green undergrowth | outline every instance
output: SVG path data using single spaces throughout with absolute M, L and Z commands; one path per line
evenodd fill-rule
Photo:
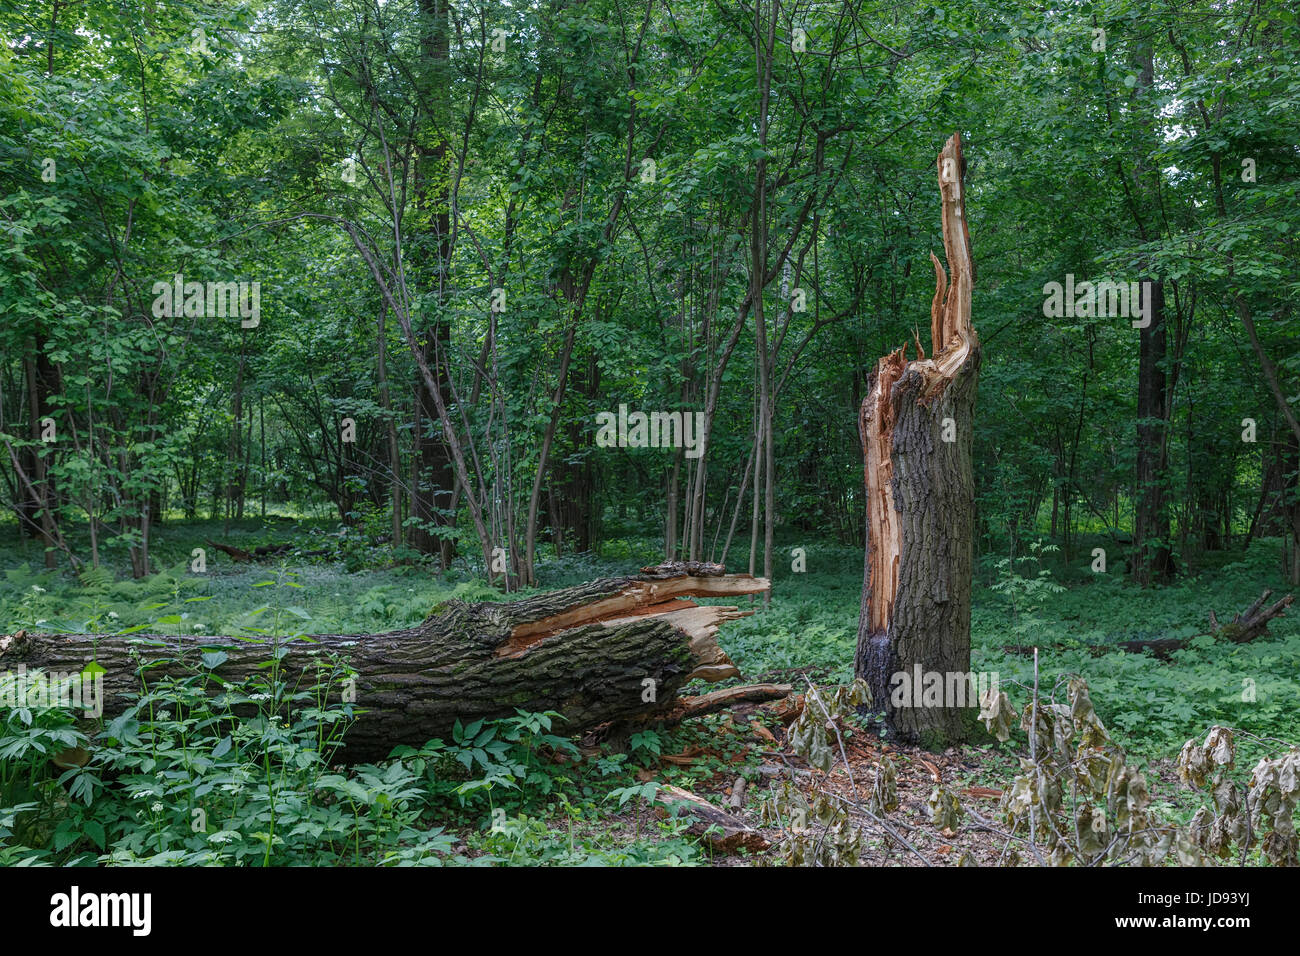
M 623 751 L 577 754 L 556 715 L 521 714 L 511 720 L 461 728 L 453 738 L 399 751 L 387 762 L 341 770 L 331 758 L 353 715 L 345 704 L 331 710 L 310 690 L 278 683 L 272 663 L 258 685 L 203 692 L 215 677 L 202 666 L 186 681 L 146 688 L 133 710 L 83 735 L 62 710 L 0 710 L 0 864 L 190 863 L 239 864 L 489 865 L 502 863 L 672 865 L 708 862 L 707 849 L 651 808 L 657 787 L 670 782 L 709 793 L 753 772 L 762 756 L 719 716 L 670 732 L 638 734 Z M 996 673 L 1004 686 L 1033 686 L 1033 647 L 1043 687 L 1073 674 L 1086 678 L 1100 717 L 1141 761 L 1170 761 L 1185 741 L 1220 723 L 1263 738 L 1300 739 L 1300 618 L 1282 616 L 1255 644 L 1231 645 L 1203 636 L 1212 608 L 1224 622 L 1269 588 L 1285 594 L 1274 541 L 1203 558 L 1197 571 L 1169 587 L 1144 591 L 1125 581 L 1120 561 L 1106 574 L 1093 573 L 1086 540 L 1068 562 L 1052 547 L 1033 547 L 1016 561 L 995 554 L 977 558 L 972 618 L 972 670 Z M 275 634 L 366 633 L 418 624 L 441 601 L 506 599 L 476 576 L 468 560 L 445 577 L 420 564 L 350 570 L 346 554 L 239 565 L 208 548 L 206 573 L 193 573 L 191 551 L 208 537 L 245 548 L 288 539 L 308 551 L 328 536 L 310 523 L 285 522 L 273 530 L 175 523 L 158 531 L 158 573 L 137 582 L 108 566 L 80 576 L 42 569 L 35 549 L 0 533 L 0 630 L 235 634 L 272 642 Z M 731 599 L 756 613 L 724 626 L 718 639 L 748 680 L 835 683 L 851 680 L 863 557 L 858 549 L 791 541 L 777 551 L 771 601 Z M 546 555 L 539 567 L 545 589 L 631 572 L 657 559 L 653 542 L 630 538 L 610 543 L 602 555 Z M 1190 645 L 1167 662 L 1107 646 L 1139 637 L 1186 637 Z M 57 766 L 51 758 L 68 750 L 90 754 L 85 766 Z M 323 682 L 341 680 L 343 663 L 334 661 Z

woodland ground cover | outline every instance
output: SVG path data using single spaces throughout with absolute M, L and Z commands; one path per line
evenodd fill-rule
M 6 770 L 0 785 L 0 855 L 6 862 L 367 863 L 672 864 L 706 862 L 710 855 L 673 820 L 660 820 L 649 808 L 656 786 L 675 783 L 706 792 L 724 791 L 738 775 L 758 781 L 781 752 L 723 717 L 634 736 L 627 748 L 579 756 L 560 724 L 538 715 L 467 729 L 418 751 L 402 747 L 393 759 L 344 771 L 330 766 L 317 746 L 342 730 L 347 720 L 275 686 L 272 679 L 260 694 L 271 707 L 250 720 L 208 704 L 193 686 L 155 687 L 112 747 L 96 743 L 86 768 L 50 766 L 50 754 L 72 741 L 63 711 L 8 716 L 0 742 Z M 972 671 L 995 672 L 1008 693 L 1023 700 L 1034 681 L 1032 661 L 1018 648 L 1039 645 L 1039 684 L 1046 687 L 1072 674 L 1086 677 L 1100 718 L 1162 791 L 1159 805 L 1185 822 L 1196 806 L 1174 781 L 1173 760 L 1183 742 L 1220 723 L 1264 739 L 1239 741 L 1245 763 L 1300 735 L 1300 622 L 1281 617 L 1262 640 L 1236 646 L 1198 636 L 1168 662 L 1103 646 L 1141 636 L 1190 636 L 1205 630 L 1209 608 L 1226 617 L 1269 587 L 1281 587 L 1276 541 L 1263 540 L 1195 569 L 1181 586 L 1145 590 L 1046 548 L 1014 561 L 988 554 L 979 561 L 974 599 Z M 0 630 L 237 634 L 371 632 L 416 625 L 441 601 L 506 599 L 465 566 L 441 578 L 420 566 L 382 566 L 380 547 L 344 544 L 345 556 L 240 565 L 215 557 L 204 575 L 188 570 L 193 543 L 214 536 L 248 549 L 272 536 L 310 550 L 338 540 L 312 519 L 282 519 L 272 533 L 256 521 L 223 529 L 216 522 L 167 523 L 154 544 L 162 571 L 138 581 L 105 567 L 73 578 L 37 567 L 11 528 L 0 543 Z M 804 546 L 807 571 L 797 574 L 778 562 L 771 606 L 724 628 L 721 641 L 747 679 L 828 685 L 852 680 L 862 557 L 853 548 Z M 920 773 L 922 790 L 937 761 L 963 785 L 1003 786 L 1023 734 L 1001 745 L 986 736 L 959 762 L 900 749 L 897 762 Z M 546 588 L 630 571 L 655 557 L 654 541 L 624 538 L 610 543 L 604 555 L 548 555 L 539 567 Z M 228 813 L 222 824 L 198 836 L 189 824 L 199 796 L 207 814 Z M 958 848 L 987 863 L 988 846 L 966 839 L 931 849 Z M 359 549 L 374 567 L 348 571 L 349 548 Z M 290 720 L 276 723 L 281 702 Z

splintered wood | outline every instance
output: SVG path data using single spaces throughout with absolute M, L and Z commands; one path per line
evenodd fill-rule
M 959 704 L 936 707 L 895 704 L 891 699 L 895 675 L 915 671 L 947 673 L 968 671 L 974 491 L 971 457 L 973 420 L 980 351 L 970 312 L 974 270 L 964 208 L 963 183 L 964 165 L 959 135 L 949 138 L 937 159 L 943 240 L 948 270 L 931 254 L 936 289 L 931 304 L 931 355 L 927 358 L 917 333 L 915 357 L 908 361 L 906 344 L 881 358 L 868 375 L 868 389 L 858 415 L 864 467 L 867 540 L 855 673 L 865 680 L 898 739 L 951 743 L 962 739 L 964 722 Z
M 952 273 L 951 282 L 938 258 L 930 253 L 937 287 L 931 305 L 931 357 L 927 359 L 921 342 L 915 342 L 917 357 L 909 362 L 906 358 L 906 344 L 880 359 L 869 377 L 869 390 L 859 412 L 859 429 L 864 453 L 870 570 L 871 574 L 869 612 L 872 631 L 883 631 L 891 620 L 897 591 L 902 541 L 901 530 L 893 494 L 895 467 L 893 452 L 894 430 L 899 411 L 893 387 L 912 371 L 921 376 L 920 401 L 934 402 L 979 346 L 971 315 L 971 296 L 974 274 L 962 187 L 964 167 L 959 133 L 948 140 L 936 161 L 942 202 L 942 230 L 946 257 Z

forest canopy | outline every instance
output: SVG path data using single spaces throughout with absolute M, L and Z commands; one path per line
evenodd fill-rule
M 770 565 L 773 526 L 850 543 L 864 535 L 854 413 L 874 358 L 916 338 L 935 248 L 931 156 L 951 129 L 963 130 L 977 273 L 973 302 L 987 345 L 974 447 L 981 552 L 1046 531 L 1073 557 L 1081 529 L 1126 537 L 1153 496 L 1152 536 L 1188 555 L 1265 533 L 1295 538 L 1296 254 L 1296 17 L 1282 5 L 1088 3 L 1047 11 L 1016 4 L 665 4 L 225 3 L 88 3 L 23 3 L 3 14 L 3 343 L 3 491 L 9 513 L 55 562 L 92 565 L 126 554 L 137 577 L 149 571 L 151 527 L 168 514 L 236 519 L 291 503 L 391 534 L 394 552 L 490 562 L 496 546 L 521 582 L 533 583 L 539 546 L 587 551 L 631 531 L 660 534 L 667 554 Z M 600 420 L 621 408 L 702 417 L 704 453 L 604 449 L 594 438 Z M 1158 278 L 1164 330 L 1143 338 L 1116 292 Z

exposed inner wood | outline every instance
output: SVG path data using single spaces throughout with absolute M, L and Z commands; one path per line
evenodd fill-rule
M 892 497 L 893 467 L 891 452 L 894 409 L 889 397 L 893 385 L 901 376 L 906 366 L 905 351 L 901 349 L 881 359 L 874 374 L 874 384 L 862 407 L 859 423 L 864 452 L 867 495 L 868 539 L 870 546 L 871 586 L 870 618 L 873 630 L 883 630 L 890 617 L 897 588 L 898 561 L 901 550 L 901 531 Z
M 653 606 L 629 617 L 611 618 L 600 622 L 612 627 L 629 623 L 637 617 L 652 616 L 665 621 L 690 636 L 688 645 L 697 665 L 690 676 L 714 682 L 740 676 L 739 670 L 716 643 L 715 635 L 722 623 L 752 614 L 733 606 L 700 606 L 686 600 L 675 600 Z
M 670 707 L 646 714 L 638 715 L 623 722 L 624 726 L 630 729 L 650 724 L 661 725 L 670 725 L 723 710 L 744 705 L 771 705 L 775 702 L 788 700 L 793 690 L 792 685 L 784 684 L 763 683 L 729 687 L 694 696 L 678 697 Z
M 693 651 L 700 640 L 701 664 L 730 663 L 712 641 L 719 625 L 725 621 L 749 615 L 735 607 L 696 605 L 689 597 L 724 597 L 762 593 L 770 586 L 766 579 L 737 574 L 724 576 L 686 576 L 659 581 L 640 581 L 609 597 L 518 625 L 496 652 L 498 657 L 519 657 L 548 638 L 574 628 L 595 624 L 617 625 L 641 617 L 668 617 L 673 624 L 691 633 Z M 721 662 L 709 653 L 710 644 Z
M 946 272 L 937 257 L 931 252 L 930 257 L 935 273 L 936 289 L 931 308 L 931 320 L 932 352 L 942 351 L 944 336 L 944 307 L 948 282 Z M 920 358 L 925 358 L 924 354 L 920 354 Z
M 787 698 L 792 692 L 792 685 L 765 683 L 720 689 L 702 695 L 680 698 L 678 703 L 681 719 L 695 717 L 729 708 L 741 703 L 763 703 Z
M 870 387 L 859 414 L 859 428 L 864 454 L 868 520 L 869 620 L 872 631 L 884 631 L 892 617 L 898 586 L 902 538 L 893 492 L 895 465 L 893 458 L 894 427 L 898 413 L 894 398 L 894 386 L 912 374 L 922 377 L 921 402 L 936 401 L 979 344 L 971 319 L 971 294 L 974 271 L 964 207 L 962 180 L 964 165 L 959 134 L 948 139 L 936 162 L 942 202 L 942 225 L 945 253 L 952 275 L 950 280 L 938 258 L 931 253 L 937 287 L 931 306 L 931 358 L 927 359 L 919 340 L 916 344 L 917 359 L 906 361 L 906 345 L 880 359 L 870 378 Z

